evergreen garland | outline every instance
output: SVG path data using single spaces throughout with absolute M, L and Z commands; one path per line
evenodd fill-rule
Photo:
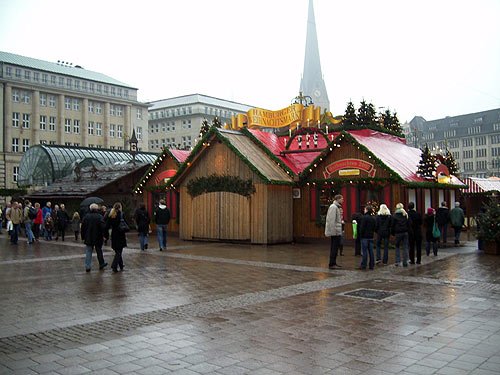
M 207 177 L 199 177 L 189 181 L 187 184 L 187 192 L 193 197 L 206 193 L 223 191 L 235 193 L 247 197 L 253 194 L 256 190 L 251 179 L 245 180 L 242 179 L 237 176 L 227 176 L 225 175 L 221 176 L 214 174 Z
M 423 178 L 428 179 L 434 179 L 435 177 L 436 166 L 435 165 L 435 157 L 431 153 L 429 149 L 427 143 L 422 151 L 421 159 L 417 168 L 417 175 Z

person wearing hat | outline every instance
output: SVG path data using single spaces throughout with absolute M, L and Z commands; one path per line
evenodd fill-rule
M 459 246 L 460 242 L 460 238 L 461 230 L 464 224 L 465 220 L 464 212 L 460 206 L 460 202 L 455 202 L 455 208 L 453 208 L 450 212 L 450 221 L 455 233 L 455 239 L 454 244 Z
M 430 252 L 431 245 L 432 243 L 433 254 L 437 257 L 438 249 L 437 242 L 439 238 L 434 237 L 433 231 L 436 219 L 435 210 L 431 207 L 429 207 L 425 216 L 424 221 L 426 240 L 426 255 L 429 256 Z

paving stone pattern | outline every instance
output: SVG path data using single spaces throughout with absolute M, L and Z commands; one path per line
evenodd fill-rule
M 74 241 L 10 245 L 4 233 L 0 238 L 0 374 L 399 374 L 500 374 L 500 258 L 477 253 L 473 242 L 461 247 L 441 249 L 438 257 L 424 257 L 422 265 L 409 267 L 377 266 L 375 271 L 358 271 L 360 257 L 354 257 L 352 248 L 345 249 L 346 256 L 339 257 L 342 270 L 328 270 L 328 243 L 263 246 L 185 242 L 171 237 L 167 252 L 155 251 L 153 237 L 148 252 L 139 251 L 136 237 L 130 233 L 129 246 L 124 252 L 125 270 L 114 275 L 110 270 L 98 271 L 94 256 L 92 273 L 85 273 L 83 244 Z M 104 257 L 110 262 L 113 254 L 107 247 Z

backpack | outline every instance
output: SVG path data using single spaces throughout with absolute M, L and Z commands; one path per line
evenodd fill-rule
M 37 211 L 34 207 L 30 207 L 28 211 L 28 218 L 32 220 L 36 218 L 37 215 Z

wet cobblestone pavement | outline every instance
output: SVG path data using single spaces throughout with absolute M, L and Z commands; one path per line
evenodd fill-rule
M 125 271 L 114 274 L 108 269 L 99 272 L 94 256 L 92 272 L 85 273 L 83 244 L 70 240 L 10 245 L 5 233 L 0 236 L 0 374 L 368 374 L 500 374 L 500 257 L 478 254 L 472 241 L 459 248 L 441 248 L 438 257 L 423 257 L 423 265 L 407 267 L 377 266 L 374 272 L 356 270 L 360 260 L 349 247 L 340 259 L 342 270 L 328 270 L 328 242 L 289 245 L 257 246 L 180 241 L 171 237 L 168 252 L 159 252 L 151 238 L 149 251 L 141 252 L 132 234 L 124 253 Z M 113 253 L 105 247 L 105 258 L 110 263 Z

